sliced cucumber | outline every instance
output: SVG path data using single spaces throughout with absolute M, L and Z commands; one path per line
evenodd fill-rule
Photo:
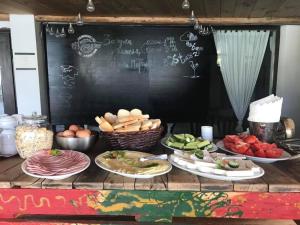
M 239 163 L 237 161 L 231 160 L 228 162 L 228 165 L 232 168 L 238 168 L 239 167 Z

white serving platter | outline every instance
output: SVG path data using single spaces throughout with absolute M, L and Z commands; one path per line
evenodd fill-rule
M 218 142 L 217 142 L 216 146 L 222 150 L 229 153 L 237 155 L 245 156 L 246 158 L 251 160 L 254 161 L 264 163 L 272 163 L 278 161 L 288 160 L 298 158 L 300 157 L 300 154 L 293 156 L 287 152 L 285 151 L 283 151 L 283 153 L 281 157 L 277 158 L 268 158 L 260 157 L 250 156 L 242 154 L 237 153 L 225 148 L 223 141 L 222 140 Z
M 101 155 L 105 153 L 102 153 L 95 158 L 95 162 L 97 166 L 109 172 L 117 174 L 125 177 L 134 178 L 139 178 L 144 179 L 153 178 L 153 177 L 162 175 L 167 173 L 171 171 L 172 170 L 172 166 L 170 163 L 169 166 L 166 170 L 160 172 L 148 174 L 132 174 L 120 172 L 113 170 L 109 168 L 98 160 L 97 158 L 101 156 Z M 153 154 L 145 153 L 145 156 L 150 156 Z
M 264 175 L 265 172 L 264 171 L 261 167 L 259 167 L 260 171 L 259 173 L 256 173 L 252 176 L 242 176 L 236 177 L 238 176 L 232 176 L 220 175 L 209 173 L 200 172 L 199 170 L 195 169 L 190 169 L 183 165 L 179 165 L 178 163 L 174 162 L 170 156 L 169 158 L 169 162 L 174 166 L 181 169 L 196 175 L 207 178 L 219 180 L 228 181 L 236 181 L 252 179 L 258 178 Z

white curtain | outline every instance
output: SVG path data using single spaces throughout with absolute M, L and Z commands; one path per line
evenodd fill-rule
M 268 41 L 269 35 L 269 31 L 245 31 L 247 30 L 239 31 L 232 31 L 218 30 L 214 32 L 214 38 L 218 56 L 218 61 L 228 95 L 238 121 L 237 131 L 242 131 L 242 122 L 244 118 L 251 99 L 261 66 Z

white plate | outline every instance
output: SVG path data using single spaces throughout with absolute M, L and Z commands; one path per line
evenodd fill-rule
M 175 151 L 176 150 L 181 151 L 186 153 L 190 151 L 188 151 L 184 150 L 171 147 L 166 144 L 166 141 L 168 137 L 163 137 L 165 138 L 161 139 L 161 144 L 165 147 Z M 214 143 L 210 143 L 212 144 L 212 149 L 208 150 L 210 152 L 214 152 L 218 150 L 218 148 Z
M 252 176 L 237 177 L 231 176 L 219 175 L 207 173 L 201 172 L 197 170 L 189 169 L 187 167 L 183 166 L 180 165 L 175 162 L 169 156 L 169 162 L 176 167 L 199 176 L 213 179 L 227 181 L 237 181 L 242 180 L 253 179 L 258 178 L 264 175 L 264 171 L 260 166 L 260 173 L 258 173 Z
M 225 148 L 224 145 L 223 141 L 222 140 L 218 142 L 217 142 L 216 146 L 224 151 L 237 155 L 241 155 L 246 157 L 246 158 L 251 160 L 254 161 L 264 163 L 272 163 L 278 161 L 288 160 L 293 159 L 300 157 L 300 154 L 295 156 L 291 156 L 288 152 L 284 151 L 283 152 L 282 156 L 278 158 L 268 158 L 260 157 L 250 156 L 242 154 L 237 153 L 232 151 Z
M 167 173 L 171 171 L 172 167 L 171 163 L 168 168 L 165 170 L 160 172 L 149 174 L 134 174 L 124 173 L 112 170 L 113 169 L 110 169 L 105 165 L 97 160 L 97 158 L 101 156 L 103 153 L 99 155 L 95 158 L 95 161 L 96 165 L 105 170 L 119 175 L 131 178 L 139 178 L 143 179 L 152 178 L 156 176 L 159 176 Z M 147 153 L 148 156 L 153 155 Z
M 72 173 L 68 173 L 63 175 L 54 175 L 50 176 L 40 175 L 34 174 L 28 171 L 27 170 L 25 166 L 26 160 L 22 163 L 21 167 L 24 173 L 30 176 L 38 178 L 47 179 L 56 180 L 60 180 L 65 179 L 71 176 L 79 173 L 85 170 L 89 167 L 90 163 L 90 158 L 86 155 L 84 153 L 78 152 L 79 154 L 83 154 L 88 162 L 86 166 L 81 169 L 78 170 Z

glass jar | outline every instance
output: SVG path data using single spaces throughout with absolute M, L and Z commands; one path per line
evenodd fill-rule
M 23 117 L 23 123 L 16 128 L 16 144 L 17 150 L 20 156 L 25 159 L 37 152 L 37 151 L 45 149 L 51 149 L 53 144 L 53 133 L 49 124 L 46 116 L 38 115 L 35 113 L 31 116 Z

